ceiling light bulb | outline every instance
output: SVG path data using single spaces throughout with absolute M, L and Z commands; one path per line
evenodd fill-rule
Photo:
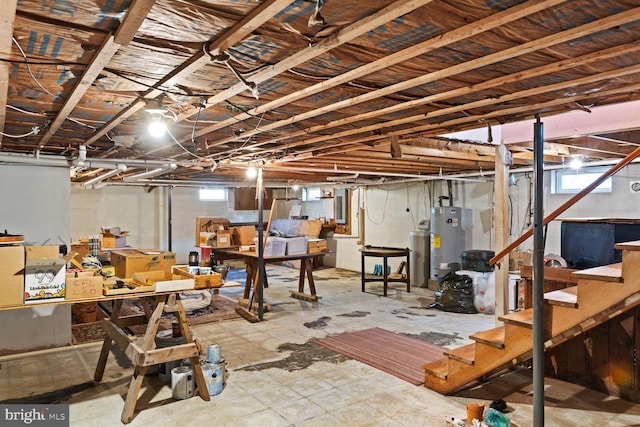
M 148 129 L 150 134 L 155 137 L 159 137 L 163 136 L 166 131 L 166 127 L 164 123 L 160 120 L 154 119 L 149 125 Z
M 299 189 L 299 185 L 295 184 L 292 186 L 292 188 L 295 192 L 296 191 Z
M 581 159 L 577 158 L 574 158 L 570 161 L 569 166 L 574 169 L 578 169 L 582 166 L 582 162 Z
M 253 178 L 257 177 L 257 170 L 255 167 L 251 167 L 247 169 L 247 175 L 249 178 Z

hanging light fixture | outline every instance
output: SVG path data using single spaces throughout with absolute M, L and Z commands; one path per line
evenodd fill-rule
M 160 137 L 164 135 L 166 131 L 166 126 L 164 122 L 164 113 L 167 111 L 163 104 L 161 100 L 157 99 L 148 99 L 146 103 L 145 111 L 151 115 L 151 122 L 149 123 L 148 130 L 150 134 L 154 137 Z
M 574 155 L 570 156 L 572 157 L 570 162 L 569 165 L 572 169 L 580 169 L 580 166 L 581 168 L 583 164 L 581 155 Z
M 247 170 L 247 177 L 250 178 L 256 178 L 258 173 L 256 168 L 254 167 L 249 167 Z

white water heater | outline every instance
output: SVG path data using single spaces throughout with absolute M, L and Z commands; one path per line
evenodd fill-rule
M 449 264 L 456 263 L 460 264 L 461 260 L 461 254 L 463 250 L 463 241 L 464 235 L 462 229 L 462 209 L 457 207 L 450 206 L 446 207 L 432 207 L 431 214 L 430 251 L 430 275 L 431 279 L 437 279 L 449 272 Z

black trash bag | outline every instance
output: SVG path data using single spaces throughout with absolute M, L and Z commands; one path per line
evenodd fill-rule
M 454 272 L 450 272 L 442 278 L 439 288 L 435 293 L 436 298 L 434 303 L 430 304 L 429 308 L 435 308 L 449 312 L 473 314 L 478 313 L 474 303 L 474 292 L 473 281 L 471 277 L 467 275 L 459 275 Z

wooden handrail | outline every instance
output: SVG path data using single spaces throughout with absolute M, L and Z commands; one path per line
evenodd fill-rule
M 573 196 L 554 211 L 544 218 L 543 225 L 545 225 L 556 218 L 565 211 L 611 176 L 627 165 L 637 157 L 640 156 L 640 146 L 619 162 L 578 193 Z M 531 228 L 489 260 L 489 264 L 493 265 L 523 242 L 533 234 L 533 228 Z

